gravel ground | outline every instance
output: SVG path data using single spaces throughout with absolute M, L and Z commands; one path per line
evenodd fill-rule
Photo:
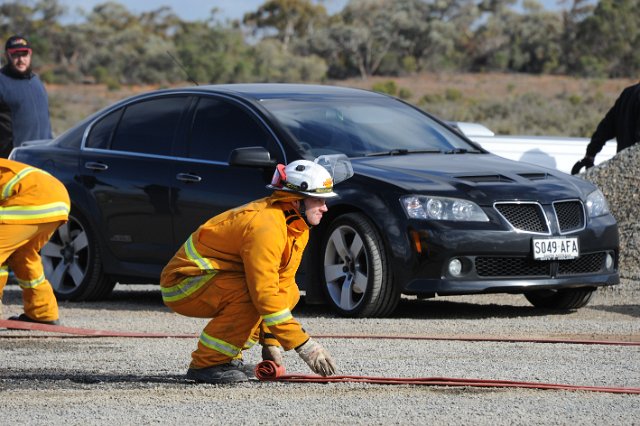
M 66 326 L 114 330 L 190 334 L 194 338 L 72 338 L 33 332 L 0 330 L 0 424 L 49 424 L 82 425 L 127 424 L 218 424 L 230 422 L 244 424 L 364 424 L 573 425 L 577 424 L 624 425 L 640 424 L 640 395 L 548 390 L 400 385 L 269 383 L 255 381 L 234 385 L 189 384 L 183 378 L 204 320 L 183 317 L 170 312 L 162 305 L 157 286 L 117 286 L 110 301 L 90 303 L 61 303 L 61 318 Z M 583 345 L 393 339 L 364 339 L 320 337 L 339 364 L 339 374 L 394 377 L 447 377 L 516 380 L 598 386 L 640 387 L 640 346 Z M 532 337 L 640 341 L 640 294 L 638 282 L 625 281 L 618 287 L 600 290 L 588 306 L 576 312 L 562 314 L 533 309 L 521 295 L 460 296 L 425 300 L 405 299 L 393 319 L 338 319 L 322 307 L 300 305 L 295 314 L 313 336 L 366 334 L 375 335 Z M 5 316 L 21 312 L 20 290 L 13 285 L 5 289 Z M 310 373 L 293 351 L 284 354 L 288 372 Z M 245 353 L 246 361 L 259 362 L 258 347 Z

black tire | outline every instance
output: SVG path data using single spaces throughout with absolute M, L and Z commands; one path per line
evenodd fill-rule
M 587 305 L 595 292 L 595 288 L 591 287 L 576 288 L 553 290 L 540 290 L 524 293 L 527 300 L 535 307 L 540 308 L 558 310 L 571 310 L 578 309 Z
M 329 225 L 321 246 L 321 286 L 327 301 L 332 308 L 342 316 L 351 317 L 381 317 L 389 315 L 396 309 L 401 295 L 395 290 L 391 271 L 382 239 L 379 233 L 364 215 L 357 213 L 352 213 L 338 217 Z
M 41 249 L 41 255 L 46 277 L 52 285 L 57 298 L 61 300 L 81 301 L 100 300 L 109 296 L 116 282 L 104 274 L 99 249 L 93 232 L 85 219 L 72 212 L 67 223 L 59 227 L 45 246 Z

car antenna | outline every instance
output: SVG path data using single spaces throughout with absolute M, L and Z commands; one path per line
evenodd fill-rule
M 196 80 L 191 77 L 189 73 L 181 63 L 168 51 L 165 52 L 171 57 L 171 58 L 185 73 L 189 81 L 191 81 L 194 85 L 199 86 L 199 85 Z

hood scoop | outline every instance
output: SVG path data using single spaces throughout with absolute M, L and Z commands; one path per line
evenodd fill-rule
M 454 176 L 458 179 L 469 182 L 476 183 L 510 183 L 515 182 L 515 179 L 501 174 L 485 174 L 481 175 L 462 175 Z M 518 173 L 517 176 L 525 179 L 531 181 L 537 181 L 549 179 L 554 176 L 547 173 L 542 172 L 540 173 Z
M 532 181 L 543 180 L 545 180 L 553 176 L 547 173 L 521 173 L 523 174 L 519 174 L 519 176 Z
M 464 176 L 466 175 L 456 176 L 457 180 L 458 179 L 475 183 L 496 183 L 500 182 L 507 183 L 515 181 L 510 178 L 503 175 L 497 174 L 491 174 L 489 175 L 470 175 Z

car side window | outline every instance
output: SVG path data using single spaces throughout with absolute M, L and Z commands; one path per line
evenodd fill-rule
M 115 132 L 111 145 L 111 150 L 134 152 L 159 155 L 171 155 L 172 142 L 177 131 L 182 113 L 188 98 L 184 96 L 178 97 L 163 97 L 128 105 L 125 109 Z
M 276 151 L 275 142 L 263 127 L 247 112 L 238 106 L 231 103 L 217 99 L 204 97 L 199 100 L 192 124 L 188 157 L 214 161 L 227 162 L 232 150 L 242 147 L 257 146 L 262 146 L 269 150 L 273 156 Z
M 98 149 L 109 149 L 112 135 L 115 128 L 122 113 L 122 109 L 118 109 L 117 111 L 110 113 L 93 124 L 92 129 L 86 141 L 86 147 Z

